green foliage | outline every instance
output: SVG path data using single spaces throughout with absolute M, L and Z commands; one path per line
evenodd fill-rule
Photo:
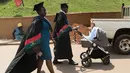
M 24 2 L 24 7 L 21 5 L 20 7 L 16 7 L 14 1 L 15 0 L 9 0 L 8 2 L 0 4 L 0 17 L 15 17 L 30 16 L 35 16 L 37 15 L 35 11 L 33 11 L 33 6 L 37 3 L 44 1 L 44 6 L 46 7 L 48 15 L 49 14 L 54 14 L 60 10 L 60 3 L 67 2 L 69 6 L 69 13 L 76 12 L 110 12 L 121 11 L 122 2 L 123 3 L 125 3 L 125 7 L 126 6 L 130 5 L 130 1 L 128 0 L 23 0 Z

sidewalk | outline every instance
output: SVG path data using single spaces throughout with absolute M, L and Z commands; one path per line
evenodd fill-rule
M 73 60 L 79 63 L 80 64 L 76 66 L 70 65 L 68 64 L 68 60 L 64 59 L 66 60 L 60 60 L 64 63 L 60 65 L 53 65 L 53 67 L 55 71 L 55 73 L 130 73 L 130 69 L 129 71 L 130 65 L 130 55 L 125 55 L 111 54 L 111 64 L 109 65 L 103 65 L 101 60 L 99 59 L 92 59 L 92 66 L 88 68 L 83 67 L 81 63 L 80 55 L 81 53 L 86 51 L 86 49 L 81 47 L 81 45 L 76 44 L 72 44 L 72 48 L 73 54 L 74 55 Z M 18 46 L 19 45 L 3 45 L 5 46 L 0 46 L 1 51 L 0 54 L 0 59 L 1 57 L 0 64 L 0 73 L 4 73 L 10 63 L 14 57 L 16 53 Z M 46 65 L 44 60 L 44 63 L 41 70 L 43 71 L 40 73 L 50 73 Z M 54 55 L 53 50 L 54 46 L 55 45 L 51 44 L 50 45 L 52 56 L 52 62 L 54 58 Z M 36 70 L 31 73 L 37 73 Z

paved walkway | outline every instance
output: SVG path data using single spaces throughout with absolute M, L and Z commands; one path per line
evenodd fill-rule
M 130 55 L 119 55 L 115 54 L 110 51 L 112 53 L 111 56 L 111 64 L 109 65 L 104 65 L 102 64 L 100 59 L 96 59 L 96 60 L 94 59 L 92 60 L 93 62 L 92 66 L 88 68 L 86 68 L 82 67 L 81 63 L 79 62 L 81 61 L 79 55 L 83 52 L 87 50 L 83 48 L 82 49 L 81 45 L 78 45 L 72 44 L 73 52 L 74 56 L 73 59 L 80 64 L 77 66 L 68 65 L 68 64 L 67 60 L 62 60 L 64 63 L 60 65 L 53 65 L 54 67 L 55 73 L 130 73 Z M 7 67 L 13 58 L 15 54 L 18 47 L 18 45 L 0 45 L 0 50 L 1 48 L 0 55 L 0 59 L 1 57 L 0 64 L 0 73 L 4 73 Z M 44 69 L 45 73 L 49 73 L 49 72 L 45 64 L 45 62 L 42 68 L 42 73 L 44 73 L 43 71 Z M 53 44 L 51 44 L 50 47 L 53 48 Z M 36 73 L 36 70 L 33 72 L 31 73 Z M 53 50 L 52 48 L 51 51 Z M 52 54 L 53 56 L 53 51 Z

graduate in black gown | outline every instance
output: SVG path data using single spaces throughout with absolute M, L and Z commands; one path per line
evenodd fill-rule
M 61 6 L 61 11 L 60 12 L 56 14 L 56 16 L 54 20 L 54 22 L 56 22 L 54 30 L 53 38 L 55 39 L 56 43 L 54 49 L 54 55 L 55 55 L 53 63 L 56 64 L 60 64 L 63 62 L 59 62 L 58 59 L 68 59 L 69 63 L 69 64 L 74 65 L 78 65 L 78 63 L 75 63 L 72 59 L 73 56 L 72 51 L 70 39 L 69 33 L 65 33 L 62 37 L 58 39 L 55 37 L 59 36 L 57 34 L 62 28 L 64 26 L 70 24 L 68 22 L 67 15 L 68 9 L 68 5 L 66 3 L 62 3 Z
M 36 69 L 37 67 L 37 63 L 38 59 L 36 57 L 36 52 L 29 53 L 31 52 L 29 51 L 31 50 L 31 51 L 32 51 L 34 47 L 32 46 L 29 46 L 30 48 L 31 49 L 29 50 L 28 51 L 29 48 L 28 47 L 25 49 L 26 46 L 25 43 L 28 39 L 33 38 L 33 37 L 38 35 L 41 31 L 41 21 L 38 19 L 34 18 L 34 19 L 28 29 L 23 38 L 24 39 L 22 39 L 16 54 L 14 58 L 11 62 L 7 69 L 6 69 L 5 73 L 30 73 Z M 38 44 L 34 45 L 37 46 L 40 44 L 36 42 Z M 31 43 L 29 44 L 31 45 Z
M 43 36 L 42 36 L 42 31 L 44 31 L 47 30 L 48 32 L 49 30 L 52 31 L 52 29 L 49 23 L 47 23 L 47 20 L 46 20 L 46 24 L 45 23 L 43 23 L 43 19 L 42 18 L 44 18 L 44 14 L 46 14 L 46 12 L 45 12 L 45 7 L 43 6 L 43 2 L 36 4 L 34 7 L 34 11 L 36 11 L 41 17 L 40 19 L 39 16 L 36 16 L 29 27 L 28 28 L 27 32 L 25 34 L 22 40 L 22 39 L 16 54 L 13 60 L 11 61 L 10 65 L 8 67 L 6 70 L 5 73 L 30 73 L 33 72 L 35 69 L 39 69 L 37 70 L 37 73 L 40 73 L 41 70 L 41 66 L 42 66 L 43 60 L 41 60 L 41 56 L 43 58 L 43 56 L 46 56 L 48 58 L 47 54 L 44 53 L 44 54 L 42 53 L 42 56 L 38 54 L 43 51 L 42 50 L 43 50 L 41 46 L 43 46 Z M 47 59 L 47 63 L 46 63 L 49 70 L 50 71 L 50 73 L 54 73 L 52 66 L 50 58 L 49 59 Z M 49 24 L 47 25 L 48 26 L 48 28 L 43 28 L 46 24 Z M 47 44 L 49 46 L 49 44 Z M 49 54 L 50 55 L 50 53 Z M 46 36 L 46 35 L 45 35 Z M 48 36 L 47 36 L 48 37 Z M 45 38 L 46 39 L 46 38 Z M 45 42 L 45 41 L 44 41 Z M 44 45 L 45 46 L 45 45 Z

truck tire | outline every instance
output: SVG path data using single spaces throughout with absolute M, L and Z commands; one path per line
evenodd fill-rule
M 114 44 L 114 48 L 117 53 L 122 54 L 130 54 L 130 35 L 126 34 L 123 34 L 118 37 L 117 38 Z

